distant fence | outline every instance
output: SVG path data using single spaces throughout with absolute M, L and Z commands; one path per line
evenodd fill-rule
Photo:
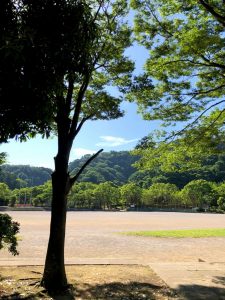
M 34 206 L 30 204 L 26 204 L 16 203 L 14 207 L 32 207 Z
M 188 208 L 170 208 L 166 207 L 162 208 L 158 207 L 150 207 L 148 208 L 128 208 L 127 211 L 132 211 L 149 212 L 161 212 L 159 211 L 166 212 L 189 212 L 191 213 L 196 212 L 196 209 Z
M 10 207 L 6 206 L 0 206 L 0 211 L 41 211 L 50 210 L 50 208 L 38 207 L 31 206 L 25 205 L 27 206 L 23 205 L 19 205 L 21 206 Z

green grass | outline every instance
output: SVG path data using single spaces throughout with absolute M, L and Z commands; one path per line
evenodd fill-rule
M 192 238 L 213 237 L 225 237 L 225 228 L 222 228 L 218 229 L 194 229 L 174 230 L 168 230 L 148 231 L 141 231 L 127 232 L 123 232 L 122 234 L 134 236 L 154 237 L 169 238 Z

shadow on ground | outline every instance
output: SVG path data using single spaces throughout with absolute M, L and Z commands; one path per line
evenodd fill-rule
M 176 295 L 169 288 L 151 284 L 147 283 L 134 282 L 130 282 L 127 284 L 122 284 L 119 282 L 112 282 L 114 283 L 98 284 L 94 285 L 86 284 L 81 284 L 73 290 L 69 290 L 61 295 L 51 295 L 49 296 L 42 291 L 35 293 L 27 293 L 26 295 L 17 293 L 8 294 L 7 296 L 0 297 L 0 299 L 8 300 L 23 299 L 31 300 L 42 299 L 66 300 L 81 299 L 88 299 L 95 300 L 93 299 L 128 300 L 138 300 L 149 299 L 153 300 L 160 299 L 177 299 Z
M 131 282 L 127 284 L 122 283 L 118 282 L 111 283 L 93 285 L 85 284 L 75 291 L 76 298 L 82 297 L 85 299 L 125 299 L 129 300 L 140 299 L 158 299 L 158 295 L 165 296 L 165 299 L 175 295 L 171 291 L 165 287 L 154 285 L 149 283 Z
M 225 300 L 225 288 L 221 287 L 213 287 L 200 285 L 194 284 L 192 285 L 180 285 L 178 290 L 177 290 L 179 294 L 183 296 L 183 298 L 181 299 L 188 300 Z M 224 283 L 224 277 L 223 279 L 223 285 Z

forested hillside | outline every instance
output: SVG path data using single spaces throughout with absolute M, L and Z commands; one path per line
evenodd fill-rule
M 166 172 L 161 170 L 158 168 L 153 168 L 150 170 L 139 170 L 135 172 L 129 177 L 129 181 L 134 182 L 140 186 L 146 188 L 155 183 L 168 183 L 175 184 L 178 188 L 182 188 L 188 183 L 193 180 L 202 179 L 218 183 L 225 180 L 225 155 L 221 154 L 219 155 L 212 155 L 208 157 L 205 160 L 202 166 L 197 169 L 182 171 L 170 171 Z
M 0 175 L 0 182 L 6 183 L 10 189 L 13 189 L 23 187 L 28 187 L 42 185 L 51 178 L 52 169 L 41 167 L 33 167 L 29 165 L 12 165 L 6 164 L 1 166 Z
M 133 165 L 140 157 L 132 155 L 127 151 L 112 151 L 102 153 L 88 166 L 80 177 L 78 182 L 85 182 L 100 183 L 110 181 L 117 185 L 122 185 L 128 182 L 133 182 L 143 188 L 147 188 L 154 183 L 170 183 L 175 184 L 178 188 L 182 188 L 191 181 L 197 179 L 202 179 L 214 182 L 221 182 L 225 180 L 225 155 L 214 155 L 207 158 L 204 163 L 204 166 L 196 170 L 179 172 L 164 172 L 156 168 L 149 170 L 137 170 Z M 51 178 L 52 170 L 44 167 L 34 167 L 27 165 L 10 165 L 6 164 L 1 166 L 0 177 L 0 182 L 6 183 L 10 189 L 42 185 Z M 75 173 L 79 168 L 89 157 L 89 155 L 85 155 L 81 159 L 77 159 L 70 163 L 70 172 Z
M 111 181 L 117 185 L 121 185 L 130 181 L 136 183 L 141 187 L 146 188 L 155 183 L 170 183 L 175 184 L 178 188 L 182 188 L 189 182 L 196 179 L 202 179 L 214 182 L 221 182 L 225 180 L 225 155 L 212 155 L 208 157 L 205 160 L 201 168 L 190 171 L 177 172 L 179 171 L 164 172 L 157 168 L 149 170 L 137 170 L 133 165 L 140 157 L 136 155 L 132 155 L 127 151 L 116 152 L 116 151 L 101 153 L 85 170 L 78 180 L 81 182 L 86 182 L 99 183 L 107 181 Z M 86 154 L 85 156 L 70 163 L 70 172 L 71 170 L 74 174 L 90 156 Z
M 85 182 L 99 183 L 107 181 L 110 181 L 118 185 L 121 185 L 127 182 L 129 178 L 136 170 L 132 165 L 137 161 L 139 157 L 131 155 L 128 151 L 121 151 L 119 152 L 113 151 L 109 152 L 104 152 L 99 155 L 85 170 L 82 174 L 79 179 L 80 182 L 84 181 Z M 72 173 L 76 173 L 76 172 L 85 162 L 90 156 L 86 155 L 79 159 L 75 160 L 69 164 L 69 168 Z

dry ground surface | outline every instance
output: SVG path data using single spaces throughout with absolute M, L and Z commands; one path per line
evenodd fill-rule
M 225 238 L 203 238 L 197 239 L 187 238 L 183 239 L 126 236 L 117 233 L 126 231 L 173 229 L 210 228 L 225 228 L 225 215 L 186 213 L 148 212 L 68 212 L 67 229 L 65 250 L 66 262 L 68 264 L 124 265 L 123 267 L 136 264 L 141 266 L 150 267 L 171 287 L 179 291 L 188 299 L 225 299 Z M 1 251 L 0 265 L 4 266 L 15 265 L 43 265 L 46 251 L 49 231 L 50 212 L 8 212 L 16 220 L 21 223 L 19 250 L 21 254 L 17 257 L 13 257 L 6 251 Z M 110 297 L 98 299 L 112 299 Z
M 173 229 L 208 228 L 225 228 L 225 215 L 215 214 L 178 213 L 156 212 L 68 212 L 65 252 L 66 264 L 72 264 L 92 262 L 101 263 L 115 263 L 127 262 L 144 264 L 162 262 L 197 262 L 200 260 L 209 263 L 225 263 L 225 238 L 203 238 L 199 239 L 187 238 L 183 239 L 125 236 L 117 233 L 127 231 Z M 14 212 L 8 212 L 11 216 L 21 224 L 19 246 L 20 256 L 12 257 L 7 251 L 1 252 L 0 259 L 0 265 L 24 265 L 28 264 L 35 265 L 43 265 L 45 257 L 49 232 L 50 212 Z
M 152 299 L 158 300 L 173 299 L 177 299 L 176 294 L 170 290 L 167 286 L 149 267 L 133 265 L 126 266 L 122 265 L 94 265 L 81 265 L 79 266 L 67 266 L 66 270 L 70 283 L 73 284 L 73 289 L 62 295 L 54 296 L 48 296 L 43 289 L 38 284 L 40 280 L 43 269 L 42 267 L 32 266 L 27 267 L 23 266 L 19 267 L 2 267 L 0 274 L 0 299 L 50 299 L 65 300 L 74 299 L 78 300 L 95 299 L 135 300 Z

